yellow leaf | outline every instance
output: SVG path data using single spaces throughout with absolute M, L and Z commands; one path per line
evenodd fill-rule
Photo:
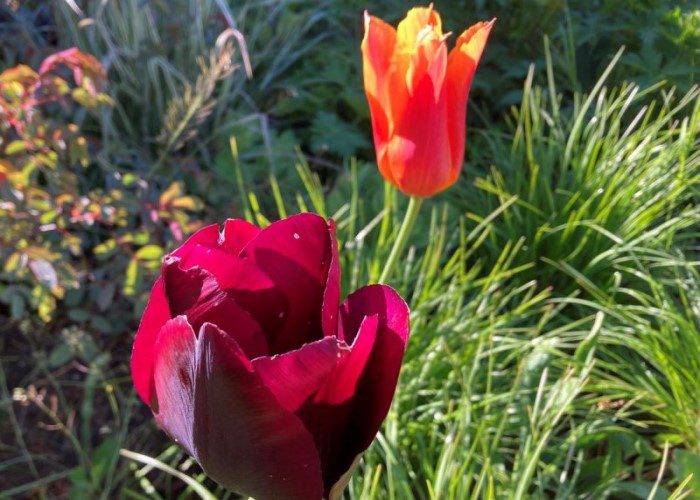
M 181 182 L 174 182 L 161 194 L 160 201 L 160 205 L 166 205 L 174 199 L 182 196 L 183 192 L 183 187 Z

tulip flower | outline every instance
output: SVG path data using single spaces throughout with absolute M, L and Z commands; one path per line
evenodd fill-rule
M 459 36 L 453 49 L 448 52 L 447 41 L 450 34 L 443 34 L 441 18 L 431 6 L 425 8 L 412 8 L 396 28 L 365 12 L 365 31 L 362 43 L 364 85 L 370 108 L 378 167 L 383 176 L 406 195 L 426 198 L 444 190 L 456 182 L 460 172 L 465 150 L 465 127 L 467 100 L 472 80 L 495 19 L 473 25 Z
M 408 306 L 392 288 L 381 285 L 366 286 L 352 293 L 340 305 L 340 271 L 334 225 L 314 214 L 301 214 L 273 223 L 263 230 L 242 220 L 227 220 L 221 233 L 217 224 L 203 228 L 164 259 L 161 275 L 154 286 L 134 342 L 131 367 L 134 384 L 139 396 L 149 405 L 159 425 L 194 457 L 210 477 L 227 488 L 259 500 L 339 498 L 361 453 L 370 445 L 390 407 L 409 332 Z

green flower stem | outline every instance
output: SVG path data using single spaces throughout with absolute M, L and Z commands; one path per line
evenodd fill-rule
M 400 229 L 389 256 L 379 279 L 379 283 L 385 283 L 389 278 L 399 258 L 402 253 L 417 218 L 423 199 L 419 197 L 413 196 L 410 199 L 409 204 Z

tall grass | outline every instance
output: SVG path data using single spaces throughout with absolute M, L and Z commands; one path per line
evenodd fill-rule
M 196 155 L 200 162 L 211 169 L 215 166 L 217 152 L 227 143 L 229 135 L 249 130 L 260 150 L 259 155 L 274 156 L 268 112 L 274 105 L 275 94 L 288 91 L 280 85 L 280 80 L 327 35 L 332 18 L 322 4 L 311 10 L 297 0 L 246 2 L 232 9 L 226 2 L 215 0 L 196 2 L 180 0 L 166 4 L 130 0 L 124 1 L 86 2 L 81 9 L 76 2 L 57 1 L 58 26 L 62 39 L 100 58 L 109 71 L 110 91 L 116 103 L 114 109 L 103 116 L 100 133 L 104 143 L 103 157 L 112 161 L 121 161 L 145 170 L 159 169 L 172 153 L 189 143 L 187 151 Z
M 700 91 L 697 87 L 678 97 L 674 90 L 641 89 L 631 83 L 612 89 L 605 88 L 603 78 L 588 95 L 574 96 L 572 106 L 562 105 L 563 99 L 554 86 L 550 68 L 550 88 L 531 88 L 532 72 L 526 83 L 522 107 L 513 110 L 509 120 L 513 133 L 505 135 L 485 131 L 482 135 L 485 146 L 475 160 L 488 168 L 473 184 L 451 194 L 451 201 L 474 214 L 470 217 L 477 223 L 507 200 L 515 199 L 477 255 L 492 263 L 505 244 L 523 238 L 523 247 L 518 262 L 533 264 L 524 277 L 552 285 L 563 295 L 578 289 L 602 299 L 599 289 L 606 290 L 619 286 L 620 270 L 642 256 L 672 261 L 671 249 L 691 247 L 698 218 L 697 198 L 700 175 L 700 154 L 698 134 L 700 130 Z

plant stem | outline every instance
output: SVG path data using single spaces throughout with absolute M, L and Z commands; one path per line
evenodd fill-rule
M 423 199 L 419 197 L 413 196 L 411 198 L 400 229 L 389 256 L 379 279 L 379 283 L 384 283 L 388 280 L 399 257 L 402 253 L 418 215 Z

